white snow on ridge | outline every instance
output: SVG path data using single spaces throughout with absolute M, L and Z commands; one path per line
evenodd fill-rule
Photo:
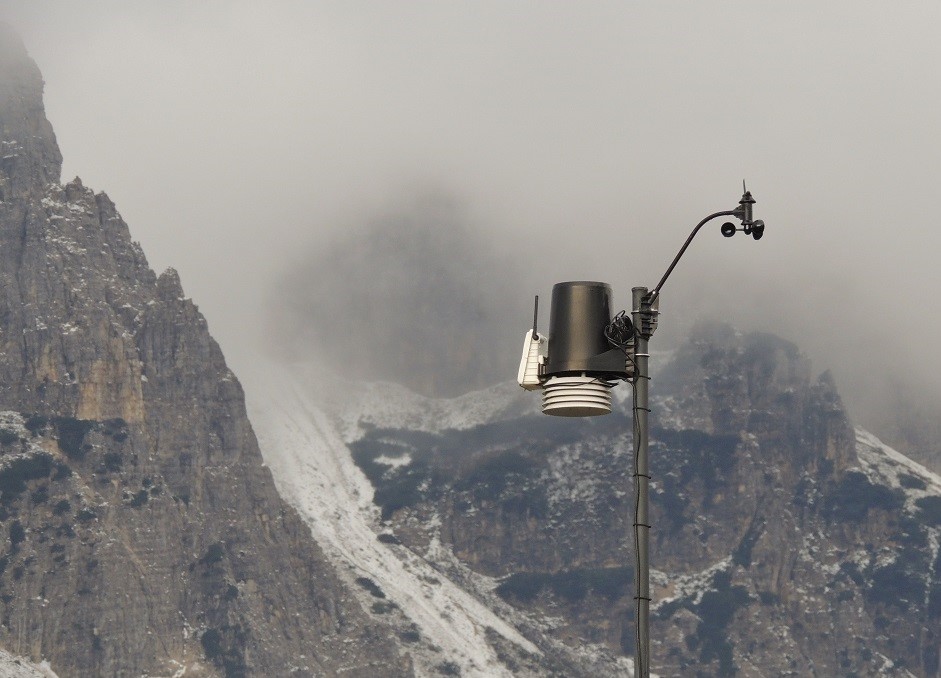
M 421 396 L 397 384 L 384 382 L 362 384 L 356 402 L 342 412 L 344 431 L 356 438 L 354 429 L 362 422 L 381 427 L 405 428 L 431 432 L 438 432 L 448 429 L 466 429 L 480 424 L 500 420 L 501 414 L 516 405 L 523 407 L 522 400 L 538 401 L 514 383 L 503 383 L 489 388 L 448 399 L 438 399 Z
M 514 382 L 507 382 L 452 398 L 431 398 L 420 395 L 399 384 L 388 382 L 358 382 L 345 379 L 321 365 L 310 362 L 289 366 L 295 382 L 315 384 L 317 388 L 304 391 L 318 407 L 336 417 L 338 430 L 346 442 L 360 439 L 363 425 L 431 432 L 438 432 L 449 429 L 464 429 L 530 412 L 538 412 L 539 398 L 523 390 Z M 268 378 L 259 374 L 261 383 Z
M 33 663 L 27 659 L 13 655 L 3 650 L 0 650 L 0 675 L 4 678 L 58 678 L 57 674 L 51 669 L 49 662 L 44 660 L 38 664 Z
M 926 490 L 921 491 L 909 489 L 908 493 L 924 495 L 936 495 L 941 494 L 941 476 L 935 473 L 901 453 L 891 448 L 871 433 L 860 428 L 856 428 L 856 450 L 858 456 L 869 476 L 879 480 L 884 484 L 894 487 L 900 487 L 899 475 L 902 471 L 918 477 L 925 481 L 927 486 Z
M 488 627 L 531 654 L 541 655 L 539 649 L 472 595 L 455 584 L 418 555 L 401 546 L 378 542 L 378 508 L 372 503 L 373 487 L 354 462 L 338 427 L 310 397 L 311 389 L 325 384 L 310 381 L 309 373 L 273 365 L 255 373 L 255 378 L 246 391 L 250 416 L 263 454 L 283 498 L 296 508 L 311 528 L 313 536 L 367 607 L 377 600 L 353 583 L 357 577 L 370 577 L 386 595 L 420 629 L 424 650 L 415 647 L 416 670 L 431 675 L 434 664 L 448 660 L 460 666 L 462 676 L 512 676 L 485 638 Z M 431 645 L 441 648 L 438 652 L 426 649 Z

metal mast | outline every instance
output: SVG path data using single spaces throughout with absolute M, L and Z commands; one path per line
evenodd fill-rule
M 633 392 L 633 444 L 634 448 L 633 477 L 635 496 L 635 507 L 633 523 L 633 535 L 635 554 L 635 586 L 636 634 L 634 678 L 650 678 L 650 654 L 649 611 L 651 600 L 649 580 L 649 535 L 651 527 L 649 517 L 649 483 L 650 479 L 648 447 L 649 443 L 649 341 L 657 326 L 660 291 L 696 235 L 706 223 L 720 216 L 730 216 L 742 221 L 740 228 L 729 222 L 723 224 L 721 231 L 724 236 L 730 237 L 740 230 L 758 240 L 764 235 L 764 221 L 752 219 L 752 205 L 756 202 L 743 183 L 743 195 L 737 208 L 710 214 L 697 224 L 654 289 L 650 293 L 646 287 L 632 288 L 632 319 L 634 330 L 634 345 L 632 357 L 634 365 Z

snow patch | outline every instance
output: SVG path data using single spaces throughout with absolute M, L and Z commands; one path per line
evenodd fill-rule
M 53 671 L 48 661 L 44 660 L 36 664 L 27 659 L 13 655 L 3 650 L 0 650 L 0 675 L 4 678 L 58 678 L 57 674 Z
M 911 498 L 941 494 L 941 477 L 927 468 L 888 446 L 871 433 L 856 427 L 856 451 L 864 471 L 871 480 L 895 488 L 903 487 L 900 478 L 903 474 L 915 476 L 925 482 L 926 486 L 924 490 L 907 487 L 906 494 Z
M 671 596 L 658 599 L 650 607 L 651 612 L 655 611 L 664 605 L 677 600 L 692 599 L 694 604 L 699 604 L 705 592 L 712 589 L 712 582 L 715 575 L 719 572 L 730 570 L 733 560 L 729 556 L 698 572 L 687 575 L 670 574 L 657 570 L 651 569 L 650 578 L 657 585 L 673 592 Z
M 404 410 L 393 401 L 410 393 L 387 385 L 367 385 L 362 391 L 373 396 L 339 426 L 314 400 L 309 391 L 311 384 L 324 388 L 323 380 L 313 380 L 304 369 L 292 369 L 271 365 L 256 372 L 247 393 L 248 408 L 265 461 L 270 468 L 281 496 L 299 511 L 317 541 L 367 609 L 376 600 L 354 582 L 368 576 L 419 630 L 424 642 L 408 648 L 423 671 L 431 676 L 443 657 L 459 666 L 463 676 L 511 676 L 485 637 L 489 628 L 531 654 L 543 654 L 515 628 L 467 591 L 441 573 L 424 558 L 403 546 L 378 542 L 380 532 L 378 508 L 373 504 L 373 487 L 353 461 L 345 439 L 374 404 L 387 406 L 371 421 L 380 421 Z M 466 408 L 446 421 L 452 427 L 485 417 L 484 411 L 468 412 L 473 404 L 487 399 L 480 396 L 465 400 Z M 441 425 L 440 420 L 422 418 L 425 426 Z M 387 422 L 401 428 L 404 422 L 391 417 Z M 403 458 L 388 458 L 386 463 L 408 463 Z M 420 396 L 413 395 L 404 408 L 412 407 Z M 480 406 L 490 415 L 494 408 Z M 428 402 L 422 402 L 420 409 L 427 408 Z
M 507 382 L 452 398 L 431 398 L 420 395 L 399 384 L 388 382 L 360 382 L 350 380 L 315 361 L 289 365 L 273 365 L 271 369 L 289 371 L 297 383 L 306 383 L 312 385 L 305 393 L 313 404 L 334 419 L 333 425 L 346 443 L 361 439 L 365 429 L 369 427 L 401 429 L 437 433 L 450 429 L 461 430 L 526 414 L 539 412 L 539 398 L 523 390 L 514 382 Z M 255 374 L 246 374 L 245 370 L 240 370 L 240 378 L 247 383 L 264 382 L 268 379 L 262 374 L 268 369 L 267 365 L 257 364 L 249 367 Z
M 398 468 L 409 465 L 412 460 L 410 454 L 405 454 L 399 457 L 390 457 L 383 455 L 377 457 L 373 459 L 374 462 L 394 468 Z

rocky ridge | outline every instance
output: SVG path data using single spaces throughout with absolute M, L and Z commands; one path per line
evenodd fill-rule
M 662 675 L 939 676 L 941 593 L 941 478 L 851 425 L 830 375 L 813 376 L 810 363 L 794 345 L 767 334 L 740 335 L 727 326 L 704 326 L 656 372 L 653 384 L 652 493 L 653 669 Z M 361 407 L 357 426 L 337 412 L 337 427 L 346 432 L 350 454 L 375 487 L 374 501 L 381 513 L 379 527 L 394 546 L 416 552 L 457 577 L 462 567 L 493 583 L 493 592 L 517 611 L 506 614 L 537 644 L 541 635 L 576 647 L 599 646 L 617 654 L 633 654 L 632 556 L 630 546 L 629 409 L 589 421 L 562 421 L 523 411 L 509 402 L 485 420 L 472 416 L 456 427 L 395 427 L 382 407 L 377 418 Z M 472 408 L 455 400 L 451 423 Z M 619 670 L 595 664 L 594 675 L 619 675 Z M 477 396 L 484 399 L 499 397 L 493 390 Z
M 410 675 L 410 663 L 387 638 L 382 626 L 367 618 L 347 588 L 334 574 L 295 511 L 282 502 L 263 463 L 245 411 L 243 393 L 195 304 L 185 296 L 173 270 L 156 277 L 110 198 L 85 187 L 79 179 L 60 184 L 61 155 L 43 109 L 41 75 L 20 41 L 6 26 L 0 28 L 0 411 L 0 557 L 0 646 L 11 653 L 50 664 L 59 676 L 184 675 Z

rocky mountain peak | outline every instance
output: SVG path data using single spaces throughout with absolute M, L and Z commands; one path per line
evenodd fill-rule
M 163 301 L 172 301 L 177 300 L 183 297 L 183 290 L 179 275 L 175 269 L 171 267 L 166 269 L 157 279 L 157 297 Z
M 32 190 L 41 190 L 47 183 L 60 181 L 62 157 L 51 125 L 45 115 L 43 100 L 43 81 L 39 68 L 29 55 L 21 39 L 9 25 L 0 22 L 0 200 L 6 201 L 15 193 Z
M 294 510 L 282 502 L 264 465 L 245 411 L 243 393 L 195 304 L 185 298 L 178 274 L 171 268 L 157 278 L 109 197 L 84 186 L 80 179 L 59 184 L 61 157 L 42 105 L 42 78 L 18 39 L 6 28 L 0 30 L 0 122 L 4 155 L 0 165 L 0 648 L 36 662 L 46 659 L 60 676 L 177 675 L 240 677 L 250 675 L 377 675 L 409 675 L 409 662 L 351 600 Z
M 779 461 L 786 467 L 798 472 L 798 467 L 814 466 L 823 458 L 835 473 L 855 464 L 854 433 L 832 374 L 826 372 L 814 377 L 810 360 L 793 343 L 773 335 L 759 332 L 743 334 L 724 324 L 704 323 L 694 328 L 688 341 L 677 350 L 673 358 L 657 376 L 652 389 L 655 398 L 662 394 L 664 408 L 654 409 L 654 419 L 665 427 L 698 429 L 717 435 L 751 435 L 783 444 L 796 455 Z M 671 420 L 663 420 L 665 412 Z

